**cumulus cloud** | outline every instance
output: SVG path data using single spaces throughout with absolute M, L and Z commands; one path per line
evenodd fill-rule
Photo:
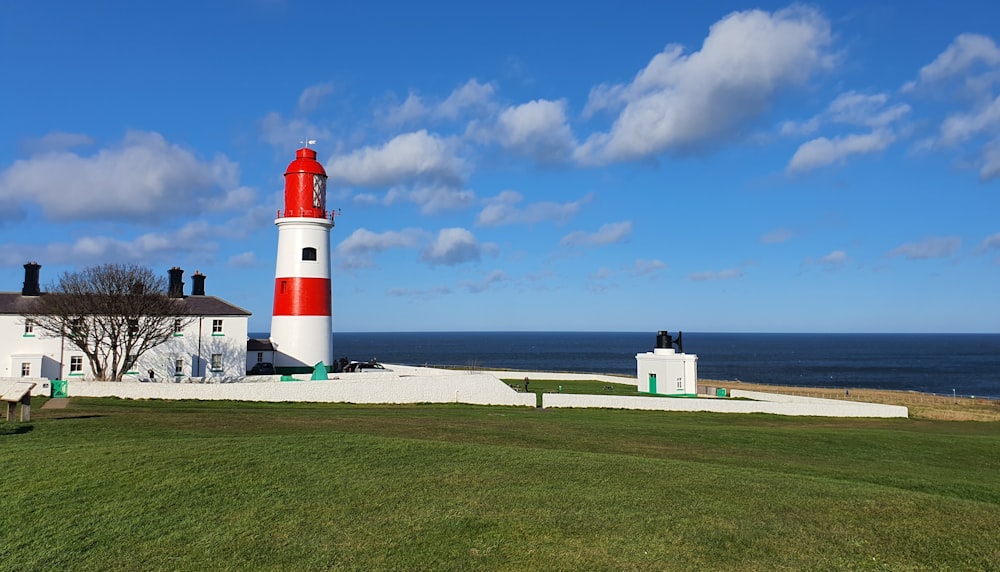
M 582 163 L 602 163 L 638 159 L 666 151 L 685 152 L 709 148 L 738 135 L 744 127 L 764 112 L 785 89 L 801 85 L 819 71 L 831 68 L 835 60 L 830 50 L 832 40 L 828 21 L 819 11 L 810 8 L 794 7 L 772 13 L 756 10 L 733 13 L 714 24 L 699 51 L 685 55 L 682 46 L 670 45 L 658 55 L 628 85 L 606 85 L 594 87 L 584 115 L 622 108 L 609 133 L 595 133 L 576 149 L 575 156 Z
M 727 280 L 736 279 L 743 277 L 744 273 L 741 269 L 727 269 L 719 271 L 711 271 L 688 274 L 687 279 L 693 281 Z
M 949 116 L 942 122 L 938 141 L 941 145 L 953 146 L 966 141 L 975 136 L 984 133 L 997 133 L 1000 129 L 1000 95 L 985 106 L 966 113 L 957 113 Z
M 503 147 L 510 151 L 543 163 L 560 162 L 568 159 L 576 142 L 567 120 L 565 100 L 553 101 L 539 99 L 520 105 L 507 108 L 499 114 L 496 123 L 494 136 Z
M 144 233 L 130 239 L 100 235 L 83 236 L 70 243 L 56 242 L 43 245 L 31 244 L 6 244 L 0 255 L 0 266 L 23 264 L 24 260 L 44 260 L 48 264 L 67 264 L 76 266 L 112 262 L 149 263 L 154 262 L 174 262 L 181 253 L 194 253 L 204 256 L 215 252 L 219 248 L 216 239 L 219 235 L 218 228 L 204 221 L 193 221 L 171 231 Z
M 381 233 L 376 233 L 360 227 L 338 244 L 334 251 L 335 256 L 338 260 L 338 265 L 343 268 L 364 268 L 374 266 L 373 255 L 393 248 L 413 249 L 418 247 L 425 236 L 424 231 L 417 229 L 405 229 L 401 231 L 388 231 Z
M 894 249 L 887 254 L 892 257 L 900 256 L 913 260 L 950 257 L 956 253 L 961 244 L 961 239 L 957 237 L 928 237 L 918 242 L 905 243 Z
M 593 195 L 589 194 L 577 201 L 562 203 L 546 201 L 519 206 L 524 198 L 522 194 L 512 190 L 505 190 L 495 197 L 491 198 L 476 218 L 476 225 L 484 227 L 495 227 L 516 224 L 533 224 L 549 220 L 561 223 L 565 222 L 577 214 L 582 206 L 592 200 Z
M 439 231 L 438 235 L 422 253 L 421 260 L 432 265 L 440 265 L 451 266 L 467 262 L 480 261 L 482 250 L 481 246 L 471 231 L 461 228 L 446 228 Z
M 381 147 L 365 147 L 345 155 L 333 156 L 327 161 L 326 168 L 331 181 L 366 187 L 378 187 L 417 183 L 437 184 L 451 186 L 461 185 L 464 162 L 457 156 L 454 144 L 425 130 L 395 136 Z
M 621 242 L 625 240 L 631 235 L 632 229 L 632 221 L 620 221 L 622 222 L 610 223 L 601 226 L 595 233 L 588 233 L 581 231 L 576 231 L 563 237 L 560 242 L 561 245 L 573 247 L 578 246 L 599 246 Z
M 216 209 L 220 203 L 243 203 L 251 191 L 232 188 L 240 178 L 238 166 L 221 155 L 207 162 L 181 146 L 168 143 L 159 133 L 132 131 L 127 134 L 121 143 L 86 157 L 68 151 L 48 153 L 17 161 L 0 174 L 0 202 L 37 203 L 46 217 L 56 220 L 104 219 L 158 219 L 188 212 L 195 206 L 200 209 Z
M 787 171 L 791 173 L 802 173 L 820 167 L 832 164 L 845 162 L 848 156 L 859 154 L 865 154 L 883 150 L 891 144 L 896 138 L 894 134 L 887 130 L 877 130 L 869 134 L 838 136 L 831 139 L 824 137 L 820 137 L 809 141 L 801 145 L 796 151 L 789 163 Z
M 333 83 L 328 82 L 308 87 L 302 91 L 298 100 L 298 108 L 301 113 L 309 113 L 316 110 L 319 106 L 324 98 L 334 92 L 334 87 Z

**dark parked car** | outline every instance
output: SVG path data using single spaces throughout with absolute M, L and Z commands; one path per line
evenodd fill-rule
M 248 375 L 273 375 L 276 373 L 273 364 L 269 362 L 260 362 L 253 365 L 253 367 L 249 370 Z

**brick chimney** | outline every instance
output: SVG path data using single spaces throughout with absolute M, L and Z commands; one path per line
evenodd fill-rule
M 184 283 L 182 279 L 183 275 L 183 270 L 178 267 L 172 267 L 168 272 L 169 276 L 168 297 L 173 298 L 183 298 Z
M 36 262 L 32 262 L 24 264 L 25 273 L 25 277 L 22 290 L 22 296 L 40 296 L 40 288 L 39 279 L 41 266 Z
M 196 270 L 195 274 L 192 277 L 192 296 L 205 296 L 205 278 L 207 277 Z

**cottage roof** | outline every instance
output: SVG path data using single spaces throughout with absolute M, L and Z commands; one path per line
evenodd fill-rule
M 214 296 L 189 296 L 182 298 L 176 298 L 177 302 L 187 308 L 189 314 L 197 316 L 250 316 L 252 313 L 240 307 Z M 28 310 L 35 297 L 27 297 L 18 292 L 0 292 L 0 315 L 16 315 Z

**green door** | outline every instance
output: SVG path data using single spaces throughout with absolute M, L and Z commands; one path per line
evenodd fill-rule
M 649 373 L 649 393 L 657 393 L 656 386 L 656 373 Z

